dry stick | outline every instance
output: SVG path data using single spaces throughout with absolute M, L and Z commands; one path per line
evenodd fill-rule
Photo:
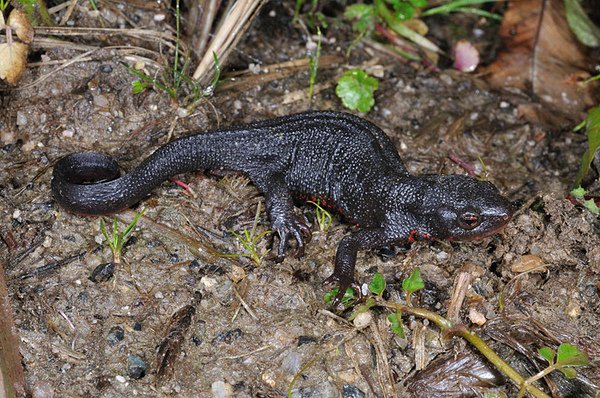
M 71 16 L 73 12 L 75 7 L 77 4 L 77 0 L 71 0 L 66 12 L 65 13 L 59 24 L 60 25 L 65 25 Z
M 227 11 L 222 18 L 216 33 L 203 57 L 193 75 L 193 79 L 198 80 L 208 75 L 208 72 L 214 64 L 213 53 L 217 54 L 218 59 L 223 63 L 226 59 L 233 48 L 241 38 L 246 29 L 248 28 L 252 19 L 257 15 L 259 10 L 266 2 L 266 0 L 237 0 Z
M 22 358 L 19 352 L 19 339 L 14 321 L 8 292 L 4 276 L 5 272 L 3 263 L 0 260 L 0 345 L 1 349 L 0 362 L 0 396 L 5 397 L 25 396 L 25 386 L 24 375 L 22 365 Z
M 198 57 L 202 55 L 208 42 L 210 34 L 210 30 L 216 17 L 220 1 L 218 0 L 207 0 L 203 3 L 208 3 L 202 17 L 199 21 L 201 26 L 197 27 L 199 34 L 196 45 L 193 50 Z

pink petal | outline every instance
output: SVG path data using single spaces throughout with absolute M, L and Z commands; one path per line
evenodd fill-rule
M 463 39 L 457 42 L 454 47 L 453 51 L 454 57 L 454 68 L 463 72 L 471 72 L 475 70 L 480 61 L 479 53 L 477 49 L 468 41 Z

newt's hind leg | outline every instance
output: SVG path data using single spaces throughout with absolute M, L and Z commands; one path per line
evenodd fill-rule
M 303 220 L 296 216 L 292 198 L 283 178 L 280 174 L 276 173 L 269 174 L 265 176 L 255 176 L 249 173 L 249 176 L 253 182 L 264 195 L 267 208 L 272 225 L 272 229 L 278 234 L 279 240 L 276 261 L 279 262 L 283 260 L 285 256 L 285 250 L 289 239 L 292 238 L 296 241 L 297 248 L 296 255 L 298 258 L 304 254 L 304 243 L 309 241 L 311 236 L 310 231 Z

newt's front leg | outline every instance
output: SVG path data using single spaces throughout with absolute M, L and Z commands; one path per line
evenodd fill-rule
M 303 221 L 295 215 L 293 201 L 289 191 L 281 175 L 277 173 L 271 173 L 266 176 L 249 176 L 254 183 L 264 195 L 267 208 L 272 225 L 272 229 L 278 234 L 279 238 L 276 261 L 280 262 L 284 259 L 286 246 L 289 239 L 292 238 L 296 241 L 297 248 L 296 255 L 298 258 L 304 254 L 304 242 L 310 240 L 311 234 L 309 229 Z
M 343 238 L 338 246 L 336 254 L 334 270 L 333 274 L 325 280 L 325 283 L 331 283 L 336 284 L 340 291 L 334 300 L 333 305 L 337 305 L 343 296 L 347 288 L 355 284 L 354 277 L 354 272 L 358 250 L 363 250 L 379 248 L 397 240 L 390 237 L 383 228 L 374 228 L 370 229 L 363 229 Z

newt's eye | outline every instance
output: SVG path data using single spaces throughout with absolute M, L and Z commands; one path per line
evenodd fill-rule
M 458 217 L 458 222 L 461 228 L 468 230 L 469 230 L 476 228 L 479 224 L 480 226 L 481 220 L 480 215 L 472 212 L 465 212 Z

